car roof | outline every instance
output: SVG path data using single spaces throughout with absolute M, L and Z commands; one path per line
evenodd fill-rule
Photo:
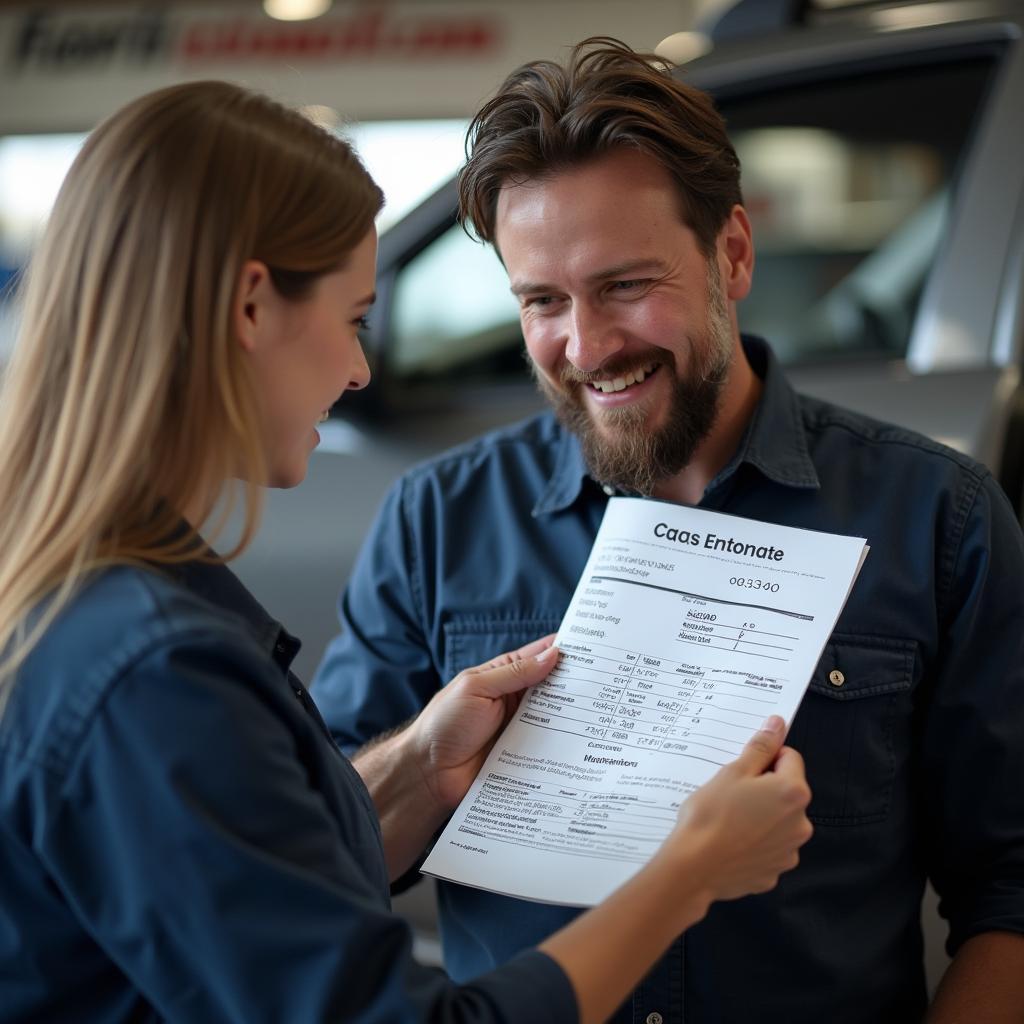
M 698 30 L 707 35 L 715 47 L 747 39 L 764 41 L 764 34 L 811 30 L 818 31 L 837 30 L 847 35 L 852 31 L 888 31 L 931 25 L 974 21 L 992 18 L 1017 17 L 1020 12 L 1019 0 L 740 0 L 701 23 Z

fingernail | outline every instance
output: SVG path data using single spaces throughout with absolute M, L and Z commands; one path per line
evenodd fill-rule
M 553 645 L 536 656 L 536 660 L 539 662 L 543 662 L 548 660 L 558 653 L 558 648 Z
M 783 718 L 777 715 L 773 715 L 764 720 L 759 730 L 770 733 L 778 733 L 782 731 L 785 725 Z

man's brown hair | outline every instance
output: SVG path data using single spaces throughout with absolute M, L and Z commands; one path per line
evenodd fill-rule
M 678 187 L 682 219 L 694 232 L 704 253 L 708 256 L 734 204 L 742 202 L 739 161 L 726 133 L 724 122 L 707 94 L 674 78 L 665 60 L 653 54 L 639 53 L 612 37 L 591 37 L 574 46 L 564 66 L 547 60 L 530 62 L 514 71 L 472 120 L 467 139 L 467 162 L 459 176 L 459 216 L 463 224 L 471 223 L 479 238 L 494 243 L 497 198 L 502 187 L 577 166 L 626 146 L 650 155 L 670 174 Z

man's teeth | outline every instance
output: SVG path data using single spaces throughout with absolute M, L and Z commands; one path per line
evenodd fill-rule
M 641 382 L 657 368 L 658 363 L 651 363 L 644 367 L 633 371 L 623 376 L 612 379 L 591 382 L 592 387 L 604 393 L 610 393 L 620 391 L 633 384 Z
M 325 410 L 320 413 L 317 423 L 322 423 L 326 421 L 329 417 L 329 410 Z

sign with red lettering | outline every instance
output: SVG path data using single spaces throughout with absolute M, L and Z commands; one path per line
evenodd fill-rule
M 284 60 L 291 62 L 354 59 L 448 60 L 454 57 L 485 55 L 496 48 L 500 34 L 496 21 L 486 15 L 396 12 L 386 7 L 377 7 L 300 22 L 277 22 L 258 16 L 176 16 L 165 11 L 142 11 L 107 17 L 40 10 L 26 14 L 15 32 L 8 65 L 13 70 L 79 71 L 99 68 L 116 63 L 140 66 L 157 63 L 192 64 L 213 61 L 219 64 Z

